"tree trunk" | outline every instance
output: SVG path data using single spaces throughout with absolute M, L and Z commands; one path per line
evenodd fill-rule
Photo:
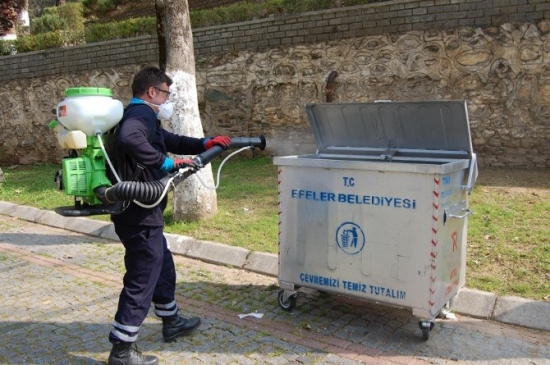
M 204 134 L 199 114 L 195 75 L 195 65 L 193 39 L 187 0 L 156 0 L 158 29 L 163 34 L 159 34 L 159 40 L 164 39 L 165 55 L 160 54 L 161 67 L 166 61 L 166 72 L 174 81 L 171 87 L 172 94 L 171 98 L 174 104 L 174 114 L 167 127 L 176 133 L 194 137 L 203 137 Z M 213 186 L 212 166 L 208 165 L 196 174 L 178 185 L 174 192 L 173 207 L 175 220 L 195 221 L 212 217 L 217 211 L 217 199 L 216 192 L 205 188 L 200 182 L 198 177 L 208 185 Z M 164 7 L 164 12 L 158 10 Z M 159 19 L 164 13 L 164 19 Z
M 18 3 L 19 20 L 20 24 L 24 27 L 29 27 L 30 25 L 30 20 L 28 11 L 29 7 L 29 0 L 19 0 Z

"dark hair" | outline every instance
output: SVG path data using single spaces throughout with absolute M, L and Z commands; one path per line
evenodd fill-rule
M 146 92 L 149 87 L 155 87 L 165 83 L 169 86 L 173 83 L 172 79 L 157 67 L 145 67 L 140 70 L 134 75 L 132 85 L 132 90 L 133 96 L 138 96 L 142 95 Z

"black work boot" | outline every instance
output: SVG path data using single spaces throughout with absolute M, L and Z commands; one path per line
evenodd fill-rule
M 162 318 L 163 323 L 163 327 L 162 331 L 165 342 L 172 342 L 177 338 L 188 334 L 192 332 L 198 328 L 201 323 L 201 319 L 197 317 L 193 317 L 188 319 L 181 317 L 177 314 L 170 317 L 166 317 Z
M 154 356 L 150 355 L 144 355 L 139 351 L 135 343 L 122 342 L 118 343 L 114 343 L 108 359 L 108 365 L 154 365 L 158 364 L 158 358 Z

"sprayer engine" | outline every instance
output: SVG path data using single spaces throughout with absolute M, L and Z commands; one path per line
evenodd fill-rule
M 61 176 L 63 189 L 67 195 L 75 196 L 75 202 L 78 204 L 94 205 L 103 203 L 96 197 L 95 189 L 100 186 L 110 186 L 111 182 L 106 175 L 106 161 L 104 152 L 98 146 L 100 137 L 90 137 L 86 139 L 89 141 L 88 146 L 82 151 L 80 156 L 72 157 L 67 157 L 62 160 L 62 172 Z M 75 150 L 70 153 L 75 155 Z
M 121 120 L 123 113 L 123 104 L 118 100 L 112 98 L 112 92 L 109 88 L 79 87 L 65 90 L 65 99 L 58 104 L 56 109 L 57 119 L 52 121 L 49 126 L 56 132 L 58 141 L 62 147 L 69 150 L 69 156 L 63 159 L 60 180 L 60 185 L 67 195 L 74 196 L 75 202 L 74 209 L 81 210 L 93 207 L 101 212 L 105 206 L 97 197 L 94 191 L 99 187 L 112 185 L 106 174 L 106 151 L 104 147 L 104 134 L 112 128 Z M 82 211 L 87 214 L 63 214 L 66 215 L 78 215 L 101 214 Z M 108 209 L 102 213 L 110 213 Z
M 105 137 L 114 138 L 105 134 L 121 120 L 123 113 L 123 106 L 121 102 L 112 98 L 111 89 L 83 87 L 66 89 L 65 98 L 57 107 L 57 120 L 52 121 L 49 127 L 57 133 L 57 139 L 63 148 L 69 149 L 69 156 L 63 159 L 61 175 L 57 177 L 59 186 L 68 195 L 74 196 L 74 206 L 59 207 L 54 210 L 59 214 L 65 216 L 86 216 L 100 214 L 116 214 L 122 212 L 130 201 L 160 201 L 166 194 L 170 185 L 182 181 L 199 170 L 225 151 L 221 146 L 215 146 L 193 158 L 193 167 L 175 172 L 160 180 L 151 182 L 120 181 L 113 184 L 107 176 L 106 168 L 114 169 L 105 146 L 110 144 L 114 141 L 106 141 Z M 253 138 L 241 137 L 231 138 L 231 148 L 253 149 L 257 147 L 264 151 L 267 142 L 263 136 Z

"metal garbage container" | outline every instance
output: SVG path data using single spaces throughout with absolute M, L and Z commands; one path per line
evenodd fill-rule
M 315 154 L 275 157 L 274 164 L 278 166 L 279 186 L 279 255 L 278 279 L 281 290 L 278 297 L 280 307 L 290 312 L 296 305 L 296 289 L 306 287 L 412 309 L 413 316 L 418 317 L 423 339 L 428 339 L 437 315 L 451 306 L 459 291 L 465 284 L 467 221 L 469 215 L 468 196 L 477 177 L 477 162 L 472 147 L 466 101 L 383 102 L 370 103 L 327 103 L 306 105 L 306 111 L 318 148 Z

